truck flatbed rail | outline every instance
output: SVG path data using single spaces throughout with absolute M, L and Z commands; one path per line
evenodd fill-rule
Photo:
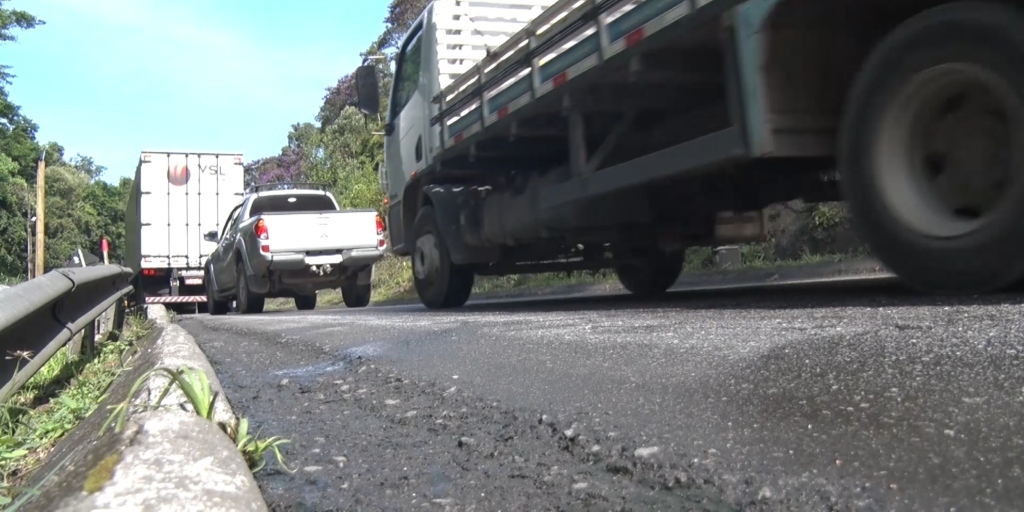
M 562 0 L 554 4 L 468 71 L 458 77 L 433 98 L 433 102 L 439 104 L 439 113 L 430 119 L 432 125 L 441 124 L 440 153 L 499 121 L 601 63 L 683 19 L 708 10 L 715 10 L 708 15 L 717 15 L 740 2 L 736 0 L 607 0 Z

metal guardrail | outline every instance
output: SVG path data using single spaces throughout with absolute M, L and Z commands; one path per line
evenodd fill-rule
M 109 311 L 113 313 L 111 330 L 118 330 L 123 326 L 124 312 L 122 299 L 133 290 L 131 269 L 115 265 L 104 265 L 91 267 L 58 269 L 13 287 L 0 290 L 0 370 L 0 382 L 4 383 L 0 393 L 0 403 L 5 402 L 16 392 L 61 349 L 79 333 L 83 333 L 82 347 L 93 345 L 96 334 L 96 320 Z

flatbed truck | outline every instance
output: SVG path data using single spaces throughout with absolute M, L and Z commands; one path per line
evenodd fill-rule
M 790 200 L 847 202 L 855 227 L 877 258 L 909 284 L 930 292 L 981 293 L 1016 285 L 1024 278 L 1024 43 L 1024 1 L 852 0 L 434 0 L 411 26 L 397 53 L 384 127 L 385 175 L 389 244 L 395 254 L 410 257 L 418 296 L 428 308 L 459 307 L 469 298 L 475 276 L 612 268 L 628 291 L 645 296 L 664 292 L 680 275 L 686 247 L 762 241 L 766 231 L 765 206 Z M 381 113 L 377 63 L 366 61 L 356 71 L 357 107 L 369 116 Z

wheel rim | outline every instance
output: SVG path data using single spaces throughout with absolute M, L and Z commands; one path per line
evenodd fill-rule
M 431 233 L 427 233 L 417 239 L 413 257 L 413 268 L 416 278 L 420 280 L 430 282 L 438 274 L 440 265 L 440 255 L 438 250 L 436 237 Z
M 999 210 L 1008 206 L 1007 191 L 1017 184 L 1021 160 L 1020 145 L 1024 115 L 1024 106 L 1006 81 L 991 71 L 974 64 L 956 63 L 937 66 L 918 74 L 894 98 L 878 130 L 872 154 L 872 168 L 883 199 L 888 207 L 906 227 L 922 236 L 939 239 L 959 237 L 973 233 L 986 226 L 997 214 Z

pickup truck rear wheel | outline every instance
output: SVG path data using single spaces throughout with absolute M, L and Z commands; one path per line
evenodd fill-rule
M 260 313 L 264 310 L 265 301 L 264 297 L 252 293 L 249 288 L 245 272 L 244 264 L 241 262 L 236 263 L 236 299 L 238 312 L 242 314 L 256 313 Z
M 317 302 L 317 294 L 314 294 L 308 295 L 302 295 L 294 297 L 294 301 L 296 309 L 302 311 L 310 310 L 314 310 L 316 306 Z
M 685 255 L 683 251 L 665 252 L 652 247 L 639 258 L 631 259 L 617 265 L 615 270 L 620 282 L 625 289 L 635 295 L 642 296 L 655 296 L 663 293 L 677 281 L 682 271 Z
M 414 285 L 422 303 L 427 307 L 433 309 L 459 307 L 465 304 L 471 293 L 474 282 L 475 274 L 471 267 L 453 263 L 450 254 L 437 226 L 435 209 L 429 205 L 422 208 L 416 217 L 413 228 L 415 243 L 412 258 Z
M 839 147 L 840 181 L 855 224 L 875 255 L 907 283 L 923 291 L 946 293 L 982 293 L 1010 287 L 1024 278 L 1024 146 L 1024 32 L 1024 16 L 1019 6 L 975 1 L 948 3 L 913 17 L 894 30 L 873 51 L 857 77 L 845 107 Z

